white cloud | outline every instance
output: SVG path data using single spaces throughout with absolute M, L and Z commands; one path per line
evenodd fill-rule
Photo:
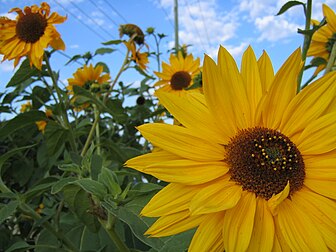
M 291 23 L 287 20 L 278 16 L 274 16 L 270 15 L 269 16 L 265 16 L 261 18 L 256 18 L 255 23 L 257 29 L 259 30 L 260 34 L 258 41 L 264 41 L 264 40 L 273 42 L 278 41 L 280 40 L 296 34 L 298 26 L 300 25 L 293 23 Z
M 76 49 L 80 47 L 78 44 L 72 44 L 74 45 L 70 45 L 69 48 L 74 49 Z
M 7 61 L 7 60 L 3 62 L 2 63 L 3 55 L 0 55 L 0 72 L 12 72 L 14 68 L 13 61 Z
M 3 16 L 13 20 L 15 19 L 17 15 L 15 14 L 17 13 L 0 13 L 0 16 Z

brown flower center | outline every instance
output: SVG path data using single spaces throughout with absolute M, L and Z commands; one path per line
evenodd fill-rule
M 300 152 L 295 145 L 288 137 L 275 130 L 261 127 L 255 127 L 239 131 L 230 141 L 225 147 L 227 151 L 225 159 L 230 168 L 231 179 L 241 185 L 243 189 L 254 193 L 258 196 L 262 197 L 268 200 L 275 194 L 279 193 L 286 187 L 288 180 L 290 184 L 290 195 L 294 192 L 302 188 L 305 176 L 305 166 Z
M 189 85 L 191 81 L 191 76 L 188 72 L 184 71 L 179 71 L 175 73 L 174 73 L 172 77 L 170 83 L 171 81 L 171 86 L 173 90 L 181 90 L 189 86 Z
M 29 13 L 25 15 L 19 18 L 19 19 L 16 26 L 16 33 L 19 39 L 26 42 L 27 43 L 34 43 L 38 41 L 43 35 L 47 26 L 47 21 L 41 14 L 37 13 Z

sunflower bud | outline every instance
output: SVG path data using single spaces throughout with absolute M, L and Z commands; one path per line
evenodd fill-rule
M 123 35 L 127 35 L 130 37 L 134 36 L 135 34 L 134 41 L 139 45 L 144 44 L 144 34 L 142 30 L 136 25 L 132 24 L 127 24 L 123 25 L 120 25 L 119 30 L 120 39 Z

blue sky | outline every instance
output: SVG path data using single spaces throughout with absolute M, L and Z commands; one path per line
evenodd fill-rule
M 294 50 L 302 45 L 303 37 L 296 32 L 298 28 L 303 28 L 304 20 L 302 7 L 297 6 L 284 15 L 274 16 L 286 1 L 262 0 L 179 0 L 179 38 L 181 43 L 192 44 L 189 51 L 202 59 L 204 54 L 215 57 L 220 44 L 228 49 L 236 59 L 239 65 L 241 55 L 248 45 L 252 46 L 257 56 L 261 55 L 263 50 L 267 51 L 271 58 L 276 70 Z M 80 54 L 103 46 L 101 42 L 119 38 L 118 24 L 135 23 L 144 30 L 149 27 L 154 27 L 157 32 L 168 35 L 162 43 L 163 60 L 167 60 L 169 56 L 167 52 L 173 45 L 174 38 L 173 17 L 173 0 L 57 0 L 50 0 L 51 11 L 55 11 L 62 15 L 67 15 L 68 19 L 65 23 L 56 26 L 66 44 L 65 54 L 69 55 Z M 69 78 L 79 65 L 75 63 L 65 66 L 68 59 L 58 53 L 53 59 L 54 68 L 61 71 L 61 77 L 65 81 Z M 0 0 L 0 15 L 5 15 L 13 6 L 22 8 L 27 5 L 40 4 L 40 1 L 30 0 L 26 1 Z M 113 73 L 118 70 L 124 54 L 116 52 L 102 58 L 97 58 L 96 62 L 102 60 L 109 65 L 113 77 Z M 7 61 L 0 64 L 0 88 L 2 92 L 6 84 L 13 73 L 13 63 Z M 319 0 L 314 0 L 313 17 L 319 21 L 322 17 L 322 3 L 327 3 L 332 9 L 336 10 L 336 0 L 323 1 Z M 154 40 L 147 41 L 151 48 L 154 48 Z M 149 71 L 156 70 L 156 66 L 151 63 Z M 132 82 L 132 76 L 124 76 L 128 81 Z

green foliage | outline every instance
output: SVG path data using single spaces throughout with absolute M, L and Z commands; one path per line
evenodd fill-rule
M 173 242 L 174 238 L 165 239 L 149 238 L 142 234 L 153 220 L 139 216 L 140 211 L 152 196 L 162 188 L 161 182 L 150 176 L 125 167 L 125 160 L 150 151 L 150 147 L 137 132 L 136 127 L 144 123 L 160 120 L 163 110 L 152 95 L 154 78 L 152 74 L 138 67 L 135 62 L 129 59 L 131 52 L 125 53 L 125 61 L 120 66 L 120 70 L 111 68 L 110 62 L 102 60 L 104 56 L 113 57 L 115 50 L 127 50 L 123 40 L 114 40 L 103 43 L 105 47 L 73 56 L 65 65 L 74 62 L 81 64 L 91 64 L 92 60 L 100 57 L 96 66 L 102 65 L 104 73 L 110 73 L 115 78 L 92 89 L 90 85 L 74 86 L 71 94 L 58 80 L 62 73 L 52 70 L 50 63 L 54 51 L 46 51 L 41 71 L 31 66 L 28 59 L 24 60 L 14 73 L 8 84 L 5 92 L 0 94 L 0 111 L 8 113 L 8 118 L 0 123 L 0 247 L 6 251 L 22 251 L 29 250 L 41 252 L 52 251 L 119 251 L 122 243 L 133 251 L 168 251 L 162 248 Z M 124 84 L 123 76 L 132 70 L 141 85 Z M 187 247 L 191 234 L 176 239 L 184 239 L 182 243 L 178 241 L 174 243 L 177 250 L 184 251 Z M 30 101 L 31 107 L 21 112 L 19 108 L 21 103 Z M 164 38 L 152 30 L 151 37 Z M 46 127 L 38 128 L 37 122 L 41 122 Z M 46 114 L 47 109 L 51 110 L 53 114 Z M 157 55 L 158 51 L 147 53 Z M 140 96 L 143 102 L 137 102 Z

